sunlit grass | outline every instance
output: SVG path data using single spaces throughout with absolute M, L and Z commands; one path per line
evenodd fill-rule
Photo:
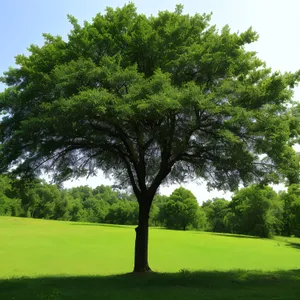
M 153 269 L 161 272 L 140 276 L 125 273 L 132 271 L 133 263 L 134 231 L 132 226 L 116 226 L 14 218 L 0 217 L 0 300 L 94 300 L 98 299 L 119 300 L 135 299 L 152 300 L 187 300 L 194 299 L 209 300 L 213 299 L 226 300 L 263 300 L 267 299 L 280 300 L 298 300 L 300 293 L 300 240 L 280 237 L 272 240 L 253 238 L 244 236 L 226 235 L 191 231 L 187 232 L 158 229 L 150 229 L 150 262 Z
M 25 276 L 32 277 L 54 275 L 110 275 L 130 272 L 133 267 L 134 231 L 132 226 L 120 226 L 66 222 L 42 220 L 0 217 L 0 278 L 7 278 Z M 271 271 L 296 269 L 300 267 L 300 239 L 291 239 L 281 238 L 272 240 L 266 239 L 251 238 L 244 236 L 226 235 L 192 231 L 175 231 L 151 228 L 150 233 L 150 265 L 155 271 L 164 272 L 177 272 L 182 269 L 208 271 L 226 271 L 236 269 Z

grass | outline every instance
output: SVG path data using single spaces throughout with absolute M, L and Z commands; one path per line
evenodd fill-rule
M 132 270 L 133 262 L 134 230 L 132 226 L 118 226 L 0 217 L 0 300 L 39 299 L 43 300 L 80 299 L 192 299 L 300 299 L 300 239 L 280 238 L 272 240 L 252 238 L 239 235 L 216 234 L 200 232 L 186 232 L 156 229 L 150 229 L 150 264 L 153 269 L 162 273 L 143 276 L 124 275 Z

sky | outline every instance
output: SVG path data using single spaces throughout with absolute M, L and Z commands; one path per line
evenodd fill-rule
M 159 10 L 174 10 L 176 4 L 180 3 L 184 5 L 184 12 L 189 14 L 202 13 L 213 13 L 211 24 L 215 24 L 220 29 L 227 23 L 234 32 L 243 32 L 251 26 L 258 32 L 260 37 L 257 42 L 249 46 L 249 50 L 256 51 L 260 59 L 264 60 L 273 71 L 295 71 L 300 69 L 300 0 L 294 0 L 182 0 L 154 0 L 148 1 L 137 0 L 133 1 L 139 12 L 148 15 L 156 15 Z M 42 33 L 48 33 L 66 38 L 71 27 L 67 20 L 67 13 L 75 16 L 81 24 L 84 20 L 90 21 L 98 13 L 104 13 L 107 6 L 113 7 L 122 6 L 129 1 L 119 0 L 24 0 L 0 0 L 0 77 L 10 66 L 14 66 L 14 55 L 26 53 L 30 44 L 43 45 Z M 224 197 L 229 199 L 232 194 L 215 191 L 207 192 L 205 182 L 189 182 L 182 185 L 191 190 L 200 202 L 215 197 Z M 64 187 L 70 187 L 78 185 L 89 185 L 93 187 L 102 184 L 113 184 L 113 180 L 106 178 L 100 171 L 97 177 L 66 182 Z M 180 185 L 163 186 L 159 193 L 168 195 Z M 294 99 L 300 101 L 300 86 L 295 89 Z M 0 92 L 4 90 L 4 85 L 0 84 Z

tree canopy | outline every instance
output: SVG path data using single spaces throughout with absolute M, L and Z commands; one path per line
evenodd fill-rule
M 120 8 L 107 8 L 105 15 L 97 14 L 92 21 L 80 25 L 74 17 L 68 16 L 73 27 L 66 41 L 59 36 L 44 35 L 45 41 L 42 46 L 30 45 L 29 54 L 16 56 L 17 67 L 9 69 L 1 79 L 8 87 L 0 96 L 0 111 L 5 114 L 0 126 L 0 172 L 5 172 L 14 166 L 17 173 L 28 176 L 43 171 L 51 172 L 55 180 L 60 181 L 77 176 L 94 175 L 99 168 L 112 175 L 122 183 L 131 185 L 139 203 L 140 213 L 137 235 L 143 259 L 136 263 L 136 270 L 149 270 L 145 259 L 148 237 L 148 217 L 153 198 L 161 183 L 167 180 L 182 180 L 188 177 L 200 177 L 208 181 L 211 187 L 229 189 L 260 180 L 277 180 L 295 176 L 293 170 L 300 163 L 291 145 L 297 141 L 299 130 L 299 119 L 291 107 L 292 89 L 299 79 L 300 73 L 274 73 L 252 52 L 245 49 L 246 45 L 256 41 L 258 36 L 251 28 L 241 33 L 232 33 L 227 25 L 219 31 L 209 24 L 211 15 L 204 14 L 186 15 L 179 4 L 173 12 L 164 11 L 149 17 L 138 13 L 133 3 Z

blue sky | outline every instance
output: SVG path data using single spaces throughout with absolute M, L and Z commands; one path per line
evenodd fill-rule
M 300 69 L 300 0 L 294 0 L 185 0 L 147 1 L 135 0 L 138 11 L 147 15 L 155 14 L 160 10 L 173 10 L 177 3 L 183 3 L 185 13 L 206 13 L 213 12 L 212 24 L 216 24 L 219 29 L 226 24 L 229 24 L 233 31 L 242 31 L 252 26 L 260 35 L 259 41 L 248 48 L 257 52 L 259 57 L 263 60 L 275 71 L 295 71 Z M 98 12 L 104 13 L 105 7 L 109 6 L 113 7 L 122 6 L 129 1 L 115 0 L 108 1 L 92 0 L 0 0 L 0 74 L 14 64 L 14 56 L 26 52 L 26 48 L 31 44 L 43 44 L 42 33 L 49 33 L 66 37 L 71 27 L 65 15 L 70 14 L 74 16 L 81 22 L 85 20 L 90 21 Z M 224 196 L 222 192 L 207 192 L 203 184 L 190 183 L 184 186 L 191 189 L 200 201 L 216 196 Z M 75 181 L 67 183 L 67 186 L 79 184 L 88 184 L 94 186 L 103 183 L 108 185 L 109 181 L 101 175 L 97 178 L 92 178 L 88 180 Z M 174 190 L 175 186 L 161 188 L 161 192 L 168 194 Z M 296 87 L 294 98 L 300 101 L 300 88 Z M 0 84 L 0 92 L 5 87 Z M 229 198 L 229 194 L 224 195 Z

